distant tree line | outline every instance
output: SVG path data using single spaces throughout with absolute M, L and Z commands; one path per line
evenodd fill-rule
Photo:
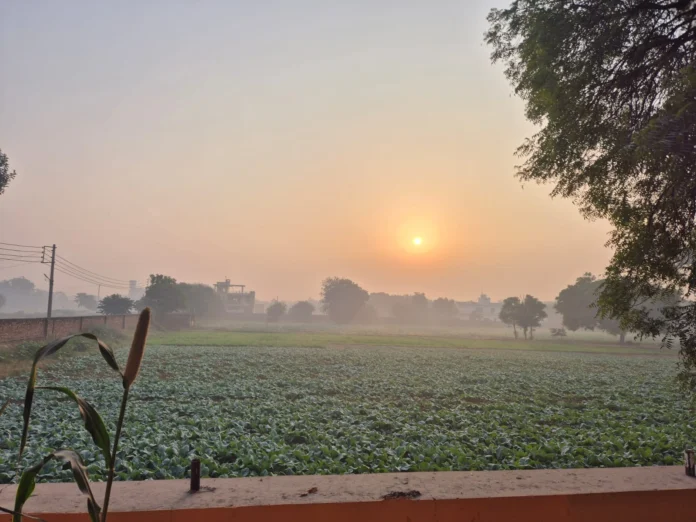
M 0 281 L 0 312 L 5 313 L 29 314 L 38 313 L 45 313 L 48 299 L 48 292 L 44 290 L 38 289 L 32 281 L 23 277 L 18 277 Z M 54 292 L 53 307 L 54 310 L 69 310 L 74 309 L 74 304 L 72 299 L 63 292 Z
M 381 318 L 404 324 L 459 324 L 462 319 L 458 305 L 453 299 L 441 297 L 429 301 L 424 293 L 417 292 L 410 295 L 392 295 L 381 292 L 372 294 L 350 279 L 331 276 L 322 282 L 319 308 L 331 321 L 341 324 L 354 323 L 373 323 Z M 107 315 L 120 315 L 150 307 L 157 314 L 180 312 L 190 313 L 199 317 L 224 317 L 225 309 L 222 299 L 211 285 L 180 283 L 172 277 L 160 274 L 151 274 L 143 298 L 136 301 L 119 294 L 108 295 L 99 300 L 93 294 L 77 293 L 72 301 L 79 308 Z M 587 272 L 558 293 L 554 306 L 555 311 L 561 315 L 563 328 L 555 328 L 552 335 L 565 336 L 565 330 L 600 330 L 619 337 L 622 344 L 628 334 L 617 320 L 602 316 L 595 305 L 604 281 Z M 547 317 L 546 305 L 533 295 L 507 297 L 503 301 L 497 316 L 502 323 L 511 327 L 515 338 L 534 339 L 535 332 Z M 35 288 L 34 283 L 24 277 L 0 281 L 0 310 L 10 302 L 45 306 L 46 292 Z M 317 308 L 309 300 L 303 300 L 289 306 L 282 301 L 273 301 L 266 309 L 267 322 L 290 321 L 300 323 L 310 323 Z M 665 305 L 673 306 L 678 297 L 653 300 L 641 303 L 637 310 L 649 317 L 659 318 Z M 475 307 L 468 317 L 468 321 L 481 321 L 480 307 Z M 56 292 L 54 302 L 64 305 L 70 301 L 64 293 Z M 491 304 L 487 296 L 482 296 L 483 303 Z

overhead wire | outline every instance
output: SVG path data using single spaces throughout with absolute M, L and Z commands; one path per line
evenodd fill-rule
M 31 261 L 25 261 L 18 264 L 2 266 L 0 266 L 0 270 L 13 268 L 26 265 L 29 264 L 35 263 L 39 263 L 41 262 Z M 0 260 L 4 260 L 1 257 Z
M 0 247 L 0 251 L 8 251 L 24 253 L 33 253 L 38 254 L 41 252 L 29 249 L 23 248 L 8 248 L 1 246 Z
M 108 285 L 112 284 L 116 286 L 129 286 L 125 282 L 121 282 L 108 280 L 99 276 L 94 276 L 83 271 L 78 270 L 69 265 L 66 264 L 59 260 L 56 260 L 56 267 L 59 267 L 66 271 L 73 273 L 83 278 L 98 282 L 100 284 Z
M 93 278 L 87 276 L 82 273 L 76 272 L 65 265 L 55 264 L 55 269 L 65 274 L 92 284 L 105 287 L 124 289 L 128 289 L 129 286 L 121 284 L 117 284 Z
M 2 252 L 0 252 L 0 257 L 5 258 L 9 260 L 19 261 L 23 259 L 28 259 L 37 260 L 37 262 L 41 262 L 42 258 L 42 256 L 26 255 L 28 256 L 22 255 L 6 254 Z
M 42 250 L 46 247 L 43 246 L 25 245 L 8 243 L 0 242 L 0 245 L 10 246 L 17 247 L 32 249 L 35 249 Z
M 123 285 L 117 285 L 96 280 L 88 278 L 84 276 L 74 272 L 69 271 L 65 266 L 55 266 L 55 270 L 69 276 L 82 281 L 95 285 L 109 288 L 126 289 L 130 287 Z
M 102 275 L 76 264 L 61 256 L 56 255 L 55 263 L 54 267 L 57 271 L 76 279 L 92 284 L 109 288 L 122 289 L 126 289 L 130 288 L 130 281 L 123 280 Z M 50 263 L 50 253 L 45 250 L 49 247 L 8 243 L 0 242 L 0 261 L 14 261 L 16 264 L 9 266 L 0 266 L 0 269 L 5 268 L 11 268 L 33 263 Z
M 61 260 L 57 263 L 63 262 L 63 264 L 66 264 L 75 271 L 79 273 L 83 273 L 87 276 L 103 280 L 114 283 L 129 285 L 130 283 L 129 281 L 113 278 L 106 276 L 101 275 L 97 273 L 84 268 L 74 263 L 59 255 L 55 255 L 58 260 Z

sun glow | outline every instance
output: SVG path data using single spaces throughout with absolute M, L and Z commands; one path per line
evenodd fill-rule
M 420 237 L 414 237 L 412 241 L 412 243 L 416 246 L 421 246 L 423 242 L 422 238 Z

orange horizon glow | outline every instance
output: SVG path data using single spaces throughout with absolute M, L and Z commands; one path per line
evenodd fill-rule
M 3 56 L 3 72 L 8 77 L 0 101 L 0 146 L 18 175 L 0 198 L 0 239 L 5 242 L 34 245 L 57 244 L 58 254 L 92 271 L 115 279 L 144 281 L 152 273 L 169 275 L 183 282 L 213 284 L 227 277 L 255 292 L 260 300 L 318 298 L 323 278 L 348 277 L 369 291 L 402 294 L 425 292 L 427 296 L 474 300 L 482 291 L 495 299 L 529 293 L 547 301 L 585 272 L 602 273 L 612 253 L 604 246 L 610 227 L 604 221 L 586 222 L 570 201 L 549 198 L 552 187 L 521 183 L 515 177 L 515 149 L 536 131 L 499 67 L 490 65 L 489 50 L 481 41 L 494 0 L 474 0 L 467 2 L 411 2 L 406 9 L 384 2 L 275 3 L 273 9 L 256 2 L 144 3 L 136 8 L 126 2 L 43 2 L 39 17 L 32 2 L 4 2 L 0 19 L 4 39 L 16 45 Z M 45 265 L 0 262 L 0 280 L 24 275 L 45 289 Z M 56 278 L 56 292 L 97 294 L 99 288 L 61 273 Z

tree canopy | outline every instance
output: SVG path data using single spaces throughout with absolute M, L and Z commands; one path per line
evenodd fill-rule
M 589 272 L 578 278 L 574 284 L 567 287 L 561 291 L 556 299 L 555 310 L 562 315 L 564 327 L 572 331 L 580 329 L 593 330 L 598 329 L 603 330 L 612 335 L 619 335 L 622 344 L 624 342 L 625 332 L 621 327 L 620 322 L 609 317 L 604 317 L 600 314 L 596 304 L 603 282 Z
M 622 328 L 652 336 L 664 335 L 666 343 L 679 338 L 685 381 L 696 386 L 696 359 L 696 303 L 679 300 L 657 318 L 635 307 L 643 302 L 677 292 L 689 298 L 696 288 L 696 103 L 696 3 L 692 0 L 624 0 L 616 3 L 603 0 L 516 0 L 506 9 L 492 9 L 488 18 L 490 25 L 485 41 L 493 47 L 492 60 L 504 63 L 506 75 L 519 96 L 525 101 L 527 118 L 539 126 L 539 131 L 522 144 L 517 153 L 525 158 L 517 173 L 521 180 L 552 183 L 552 194 L 573 199 L 587 218 L 605 218 L 614 226 L 609 242 L 614 251 L 598 301 L 601 314 L 622 320 Z
M 523 300 L 517 297 L 509 297 L 504 300 L 499 315 L 499 317 L 503 323 L 513 326 L 515 338 L 518 338 L 517 326 L 523 329 L 525 339 L 529 338 L 534 339 L 533 335 L 534 329 L 540 326 L 542 321 L 548 316 L 545 310 L 546 305 L 536 298 L 527 294 Z
M 348 323 L 352 321 L 367 302 L 369 298 L 369 293 L 351 280 L 344 278 L 334 277 L 325 279 L 322 284 L 321 299 L 323 311 L 334 321 L 340 323 Z
M 186 309 L 187 304 L 184 293 L 177 283 L 176 279 L 169 276 L 158 274 L 151 274 L 149 280 L 144 296 L 138 302 L 139 308 L 149 307 L 154 310 L 156 314 L 163 313 L 164 314 Z
M 519 326 L 523 329 L 525 340 L 529 331 L 529 338 L 534 339 L 533 335 L 534 329 L 540 326 L 542 321 L 548 316 L 545 310 L 546 305 L 538 299 L 530 295 L 526 295 L 520 306 L 517 309 L 518 313 L 517 322 Z
M 315 310 L 314 305 L 308 301 L 299 301 L 294 304 L 290 308 L 288 312 L 288 318 L 292 321 L 296 322 L 307 323 L 312 320 L 312 316 Z
M 504 299 L 499 315 L 500 320 L 505 324 L 512 326 L 515 338 L 518 338 L 517 325 L 518 327 L 519 308 L 521 305 L 521 300 L 517 297 L 509 297 Z
M 287 306 L 284 302 L 274 301 L 266 310 L 267 318 L 269 322 L 278 322 L 283 315 L 286 313 Z
M 432 309 L 435 315 L 443 319 L 451 319 L 457 316 L 459 311 L 454 300 L 446 298 L 436 298 L 432 303 Z
M 122 315 L 130 313 L 135 306 L 134 301 L 127 297 L 117 294 L 113 294 L 103 298 L 99 303 L 98 310 L 101 314 L 108 315 Z
M 0 195 L 2 195 L 5 189 L 10 182 L 16 175 L 16 171 L 10 170 L 8 157 L 0 149 Z
M 423 312 L 427 310 L 428 306 L 428 300 L 425 293 L 419 292 L 415 292 L 411 297 L 411 302 L 414 307 L 419 310 Z
M 24 277 L 17 277 L 11 279 L 0 282 L 0 287 L 4 287 L 13 292 L 19 293 L 23 293 L 27 294 L 33 292 L 35 289 L 35 284 L 30 280 Z
M 74 298 L 74 302 L 76 303 L 78 307 L 93 311 L 97 310 L 99 304 L 96 296 L 85 293 L 77 293 Z
M 181 296 L 175 296 L 176 300 L 181 299 L 183 300 L 178 304 L 189 313 L 198 317 L 216 317 L 224 314 L 224 304 L 214 288 L 208 285 L 200 284 L 178 283 L 177 285 Z

